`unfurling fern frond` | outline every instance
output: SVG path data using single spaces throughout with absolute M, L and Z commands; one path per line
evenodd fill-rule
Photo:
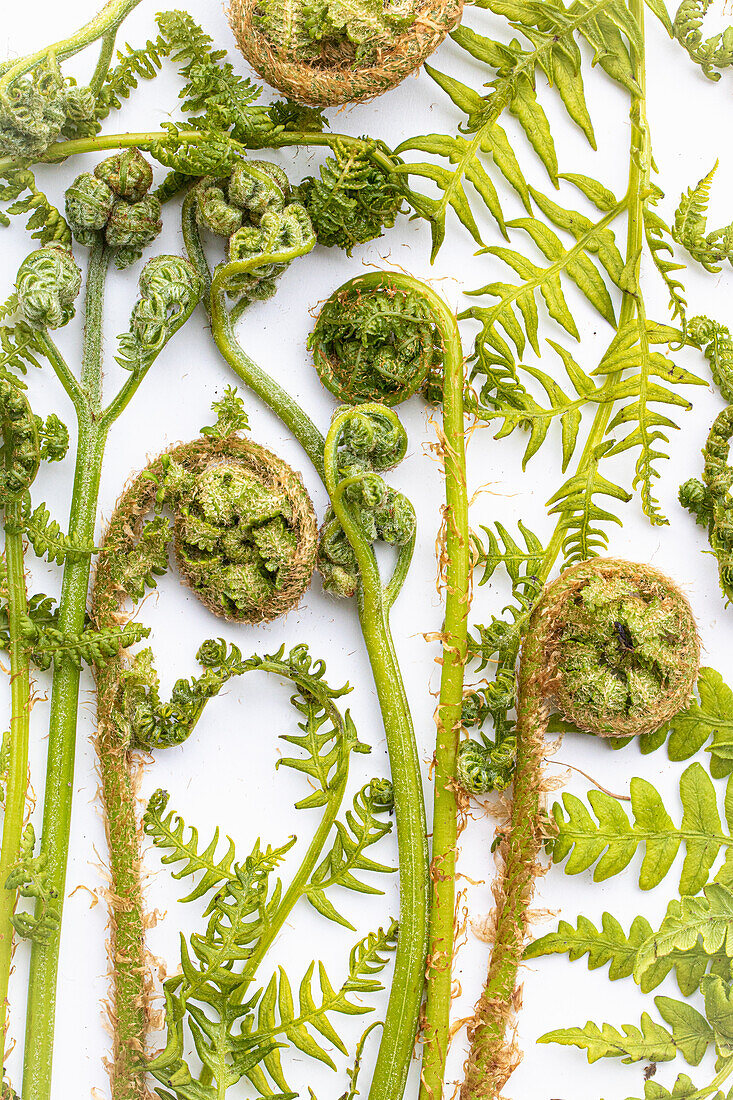
M 618 800 L 599 790 L 590 790 L 588 798 L 594 818 L 584 802 L 572 794 L 564 793 L 562 804 L 556 802 L 553 811 L 558 833 L 552 844 L 553 860 L 558 863 L 566 859 L 565 873 L 576 874 L 594 867 L 593 881 L 603 881 L 618 874 L 628 866 L 640 845 L 645 844 L 645 854 L 639 873 L 639 884 L 642 889 L 652 889 L 665 878 L 681 846 L 686 852 L 679 883 L 680 895 L 694 895 L 706 885 L 711 867 L 720 851 L 725 852 L 726 860 L 715 880 L 722 883 L 733 882 L 732 803 L 726 805 L 726 827 L 721 824 L 715 789 L 709 775 L 699 763 L 692 763 L 680 778 L 680 796 L 683 812 L 681 824 L 678 828 L 669 815 L 659 794 L 646 779 L 633 778 L 630 785 L 632 824 Z
M 391 784 L 373 779 L 354 796 L 353 809 L 346 811 L 346 822 L 336 821 L 336 836 L 332 848 L 314 871 L 304 894 L 315 909 L 336 923 L 353 929 L 353 925 L 337 910 L 325 893 L 330 887 L 337 886 L 367 894 L 379 894 L 384 892 L 354 876 L 357 871 L 384 873 L 394 870 L 365 856 L 366 849 L 376 843 L 391 831 L 392 822 L 382 820 L 376 815 L 389 812 L 393 805 Z
M 704 316 L 697 316 L 690 319 L 686 327 L 686 335 L 689 342 L 700 349 L 709 363 L 712 377 L 726 401 L 733 404 L 733 339 L 729 330 L 726 326 Z
M 705 76 L 714 81 L 719 81 L 721 73 L 715 70 L 729 67 L 733 62 L 733 28 L 728 27 L 722 32 L 703 40 L 702 29 L 704 18 L 713 0 L 682 0 L 675 16 L 673 30 L 674 37 L 683 47 L 694 62 L 700 65 Z
M 375 142 L 365 139 L 358 143 L 333 142 L 332 153 L 319 171 L 319 177 L 307 176 L 296 189 L 296 196 L 308 213 L 319 244 L 329 247 L 335 246 L 344 249 L 349 256 L 354 247 L 380 236 L 385 228 L 391 228 L 403 207 L 404 193 L 395 176 L 374 160 L 373 154 L 377 146 Z
M 709 202 L 711 185 L 718 166 L 718 160 L 715 165 L 694 187 L 690 187 L 682 196 L 676 211 L 672 234 L 675 240 L 687 250 L 693 258 L 712 274 L 721 271 L 720 264 L 726 260 L 733 261 L 733 223 L 720 229 L 714 230 L 706 234 L 707 222 L 707 210 Z
M 703 453 L 705 461 L 702 482 L 691 478 L 680 487 L 679 495 L 680 503 L 694 514 L 697 523 L 707 528 L 709 543 L 718 563 L 720 586 L 727 601 L 733 600 L 733 497 L 730 491 L 733 480 L 733 468 L 729 463 L 730 447 L 733 436 L 733 405 L 728 405 L 716 418 L 711 428 Z
M 49 884 L 46 870 L 47 858 L 41 854 L 34 856 L 36 839 L 33 827 L 30 823 L 24 829 L 18 862 L 12 870 L 5 883 L 0 885 L 9 890 L 16 890 L 21 898 L 33 899 L 35 907 L 33 913 L 18 911 L 12 918 L 13 926 L 18 934 L 41 944 L 45 942 L 58 931 L 60 917 L 57 902 L 57 893 Z

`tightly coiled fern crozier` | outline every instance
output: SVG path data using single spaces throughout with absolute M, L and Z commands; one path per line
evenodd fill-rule
M 302 103 L 326 106 L 369 99 L 397 85 L 428 58 L 460 19 L 463 0 L 398 0 L 385 4 L 378 0 L 367 0 L 358 7 L 345 5 L 342 0 L 299 0 L 286 6 L 282 0 L 232 0 L 229 11 L 230 24 L 240 49 L 257 73 L 289 98 Z
M 240 621 L 262 621 L 284 612 L 302 596 L 315 566 L 317 521 L 299 477 L 276 456 L 235 434 L 247 423 L 240 402 L 232 390 L 217 405 L 217 425 L 204 429 L 201 438 L 175 447 L 154 461 L 131 481 L 118 502 L 105 537 L 92 592 L 93 621 L 102 628 L 127 621 L 129 600 L 137 605 L 167 570 L 170 541 L 197 595 L 216 613 Z M 161 700 L 151 650 L 143 650 L 131 658 L 121 653 L 95 665 L 99 719 L 97 745 L 109 843 L 111 876 L 111 1012 L 114 1040 L 112 1075 L 114 1100 L 140 1100 L 147 1095 L 140 1058 L 149 1025 L 149 983 L 145 946 L 133 752 L 181 743 L 190 734 L 206 703 L 238 669 L 217 657 L 218 647 L 208 642 L 199 655 L 204 668 L 200 677 L 176 682 L 169 704 Z M 172 524 L 163 511 L 167 506 L 175 512 Z
M 496 1098 L 518 1062 L 512 1041 L 505 1038 L 515 1005 L 517 972 L 526 937 L 543 830 L 542 768 L 549 714 L 554 707 L 578 727 L 605 737 L 646 733 L 664 725 L 689 702 L 699 668 L 699 643 L 695 622 L 686 598 L 667 577 L 650 567 L 613 559 L 595 559 L 571 567 L 546 589 L 532 613 L 521 656 L 517 708 L 517 751 L 511 819 L 499 845 L 503 864 L 497 898 L 496 932 L 487 980 L 468 1031 L 472 1043 L 461 1096 Z
M 725 408 L 716 418 L 711 428 L 703 453 L 705 461 L 702 483 L 699 479 L 690 479 L 680 487 L 679 495 L 680 503 L 694 515 L 697 523 L 708 528 L 709 544 L 718 561 L 720 586 L 727 601 L 733 601 L 733 498 L 730 491 L 733 480 L 733 469 L 729 463 L 730 445 L 733 434 L 733 405 Z
M 364 276 L 348 281 L 332 294 L 323 306 L 309 342 L 321 382 L 339 399 L 350 404 L 377 401 L 387 406 L 394 406 L 426 388 L 434 373 L 439 374 L 441 359 L 441 341 L 430 302 L 416 289 L 406 289 L 396 285 L 376 285 Z

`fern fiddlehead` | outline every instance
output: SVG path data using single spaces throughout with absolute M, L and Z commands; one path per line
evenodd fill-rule
M 504 1036 L 512 1013 L 518 967 L 521 960 L 542 837 L 541 779 L 547 722 L 552 704 L 580 727 L 603 736 L 644 733 L 666 723 L 689 701 L 699 665 L 699 644 L 695 623 L 687 600 L 670 581 L 652 568 L 610 559 L 598 559 L 568 568 L 545 592 L 533 611 L 522 652 L 517 709 L 517 755 L 511 821 L 500 847 L 503 858 L 496 929 L 487 981 L 469 1030 L 472 1043 L 462 1097 L 496 1097 L 517 1062 L 511 1041 L 507 1044 Z
M 301 102 L 325 106 L 368 99 L 398 84 L 433 52 L 459 19 L 463 6 L 459 0 L 404 0 L 386 5 L 367 0 L 357 5 L 344 5 L 338 0 L 300 0 L 288 8 L 277 0 L 236 0 L 230 10 L 230 23 L 241 52 L 260 75 L 289 98 Z
M 730 494 L 730 488 L 733 483 L 733 471 L 729 463 L 730 443 L 733 436 L 733 406 L 728 406 L 716 418 L 711 428 L 703 453 L 705 462 L 702 482 L 697 479 L 690 479 L 680 487 L 679 495 L 680 503 L 693 514 L 698 524 L 707 528 L 710 547 L 717 560 L 721 588 L 727 602 L 733 600 L 733 499 Z
M 296 474 L 274 455 L 237 434 L 247 423 L 240 401 L 231 390 L 216 404 L 217 420 L 198 440 L 177 446 L 149 464 L 126 488 L 110 521 L 94 583 L 92 608 L 98 629 L 105 630 L 124 620 L 127 600 L 137 604 L 167 569 L 169 545 L 173 544 L 181 575 L 214 613 L 239 621 L 262 621 L 283 613 L 301 596 L 315 566 L 316 524 L 311 504 Z M 199 651 L 203 674 L 192 681 L 178 680 L 169 703 L 162 703 L 149 649 L 129 659 L 120 654 L 95 666 L 99 701 L 98 751 L 112 874 L 111 906 L 112 1018 L 115 1022 L 112 1079 L 114 1100 L 136 1100 L 144 1095 L 144 1070 L 140 1060 L 148 1027 L 149 978 L 145 952 L 138 826 L 135 809 L 133 753 L 180 743 L 190 735 L 206 704 L 231 677 L 264 665 L 254 659 L 247 663 L 236 650 L 209 641 Z M 309 661 L 298 664 L 295 653 L 270 671 L 289 669 L 292 678 L 314 691 L 316 680 L 309 678 Z M 348 728 L 339 717 L 341 735 L 348 742 Z M 164 514 L 164 508 L 173 512 L 172 524 Z
M 443 513 L 445 530 L 445 559 L 440 569 L 445 583 L 446 609 L 442 634 L 441 685 L 437 724 L 431 877 L 432 881 L 423 1057 L 422 1086 L 429 1096 L 442 1079 L 448 1043 L 454 929 L 457 810 L 454 786 L 462 711 L 469 597 L 469 542 L 463 407 L 464 380 L 462 347 L 455 317 L 432 288 L 408 275 L 384 272 L 357 276 L 334 292 L 322 309 L 309 342 L 321 381 L 336 397 L 353 405 L 377 401 L 392 406 L 429 387 L 431 396 L 443 400 L 443 432 L 440 449 L 446 479 L 446 499 Z M 338 542 L 344 528 L 333 521 L 335 530 L 323 529 L 321 565 L 334 589 L 353 587 L 344 545 Z

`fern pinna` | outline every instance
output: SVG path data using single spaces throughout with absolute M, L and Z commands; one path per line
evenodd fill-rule
M 666 743 L 671 761 L 686 760 L 706 744 L 711 753 L 705 765 L 696 761 L 685 767 L 679 778 L 679 807 L 666 805 L 652 784 L 640 777 L 630 782 L 630 813 L 613 797 L 592 789 L 585 800 L 566 793 L 553 809 L 554 824 L 548 829 L 547 843 L 554 862 L 563 863 L 567 874 L 580 874 L 593 868 L 593 881 L 603 881 L 624 872 L 639 847 L 645 852 L 638 873 L 639 886 L 646 891 L 667 880 L 678 850 L 685 852 L 677 889 L 661 922 L 654 926 L 641 914 L 626 926 L 608 912 L 594 923 L 581 914 L 574 923 L 567 921 L 525 948 L 525 960 L 552 954 L 567 954 L 572 962 L 586 957 L 590 970 L 609 965 L 609 980 L 633 978 L 643 995 L 653 992 L 667 976 L 673 975 L 682 998 L 655 995 L 653 1011 L 642 1011 L 639 1021 L 619 1027 L 604 1022 L 558 1028 L 540 1037 L 540 1042 L 580 1047 L 591 1063 L 604 1058 L 619 1058 L 626 1062 L 667 1062 L 679 1056 L 695 1067 L 710 1049 L 717 1055 L 711 1083 L 696 1085 L 684 1072 L 668 1087 L 645 1075 L 644 1099 L 722 1100 L 729 1094 L 724 1085 L 732 1073 L 730 1014 L 733 948 L 733 909 L 731 839 L 731 762 L 727 754 L 733 710 L 733 695 L 718 672 L 703 667 L 698 680 L 698 698 L 662 730 L 653 747 Z

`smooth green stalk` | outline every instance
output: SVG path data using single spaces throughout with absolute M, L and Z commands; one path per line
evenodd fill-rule
M 371 543 L 367 540 L 344 495 L 351 479 L 339 480 L 337 450 L 343 425 L 355 411 L 350 409 L 335 416 L 326 439 L 324 458 L 326 484 L 335 514 L 354 551 L 359 569 L 358 605 L 359 617 L 383 716 L 395 799 L 395 811 L 400 878 L 400 927 L 390 996 L 369 1096 L 373 1100 L 398 1100 L 403 1094 L 417 1032 L 427 953 L 427 921 L 429 886 L 426 828 L 421 774 L 412 721 L 389 626 L 389 603 Z M 362 405 L 357 412 L 367 414 L 371 408 L 386 412 L 382 406 Z
M 27 613 L 27 603 L 20 498 L 9 499 L 5 507 L 5 557 L 7 576 L 8 625 L 10 639 L 11 687 L 10 753 L 0 856 L 0 1041 L 4 1047 L 7 1028 L 8 990 L 12 959 L 13 937 L 12 919 L 17 897 L 16 891 L 5 888 L 7 878 L 19 855 L 25 813 L 28 775 L 30 704 L 29 660 L 21 630 L 22 617 Z
M 111 58 L 116 31 L 127 16 L 142 0 L 110 0 L 96 16 L 71 36 L 39 51 L 16 60 L 10 60 L 0 63 L 0 94 L 10 87 L 11 83 L 30 71 L 37 65 L 51 58 L 56 64 L 78 53 L 94 42 L 104 38 L 102 56 L 106 58 L 105 76 Z M 97 82 L 101 83 L 98 72 L 96 72 Z

